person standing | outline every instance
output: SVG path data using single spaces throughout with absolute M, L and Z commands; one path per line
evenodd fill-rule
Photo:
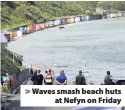
M 84 76 L 82 74 L 82 70 L 79 70 L 79 75 L 76 76 L 76 82 L 75 80 L 76 85 L 86 85 L 86 80 Z
M 33 75 L 32 74 L 31 80 L 33 81 L 33 85 L 38 85 L 38 78 L 37 71 L 36 69 Z
M 43 83 L 43 75 L 42 75 L 40 70 L 38 70 L 38 77 L 37 75 L 38 79 L 38 85 L 42 85 Z
M 12 93 L 14 82 L 14 78 L 11 74 L 10 76 L 10 92 Z
M 47 72 L 44 78 L 45 85 L 53 85 L 53 80 L 54 82 L 53 75 L 51 70 L 50 68 L 48 72 L 46 71 Z
M 30 74 L 33 75 L 33 69 L 31 68 L 30 70 Z
M 2 77 L 4 76 L 1 76 L 1 84 L 3 87 L 4 82 Z
M 111 77 L 113 76 L 110 75 L 110 71 L 107 71 L 107 75 L 105 76 L 104 81 L 105 85 L 112 85 L 112 82 Z

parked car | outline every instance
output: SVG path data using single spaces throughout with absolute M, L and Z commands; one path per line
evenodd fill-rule
M 125 85 L 125 77 L 112 77 L 111 79 L 115 86 L 116 85 Z
M 109 85 L 125 85 L 125 77 L 111 77 L 112 84 Z M 102 85 L 107 85 L 105 84 L 101 83 L 103 84 L 99 84 Z

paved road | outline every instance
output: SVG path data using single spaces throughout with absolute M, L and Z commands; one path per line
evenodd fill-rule
M 12 107 L 15 108 L 12 110 L 71 110 L 73 108 L 70 107 L 68 108 L 64 107 L 66 108 L 62 107 L 64 108 L 56 107 L 20 107 L 20 101 L 15 101 L 12 103 Z
M 70 110 L 74 107 L 61 107 L 63 108 L 57 107 L 21 107 L 20 104 L 20 94 L 18 94 L 14 97 L 10 99 L 13 100 L 12 104 L 11 105 L 13 108 L 13 110 Z M 32 81 L 30 80 L 28 80 L 25 85 L 33 85 Z M 19 93 L 19 92 L 18 91 L 18 93 Z M 35 101 L 34 100 L 34 102 L 35 102 Z
M 13 109 L 14 110 L 73 110 L 77 109 L 74 107 L 21 107 L 20 104 L 20 94 L 18 94 L 14 97 L 10 99 L 13 100 L 12 104 L 11 105 Z M 76 107 L 80 109 L 78 110 L 84 110 L 82 109 L 87 110 L 102 110 L 103 109 L 104 110 L 103 107 Z M 113 110 L 121 110 L 121 108 L 112 108 L 108 107 L 110 108 L 104 107 L 106 110 L 110 110 L 108 109 Z M 29 80 L 24 84 L 27 85 L 33 85 L 32 81 L 30 80 Z

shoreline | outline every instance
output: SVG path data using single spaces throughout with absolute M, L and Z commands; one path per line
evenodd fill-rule
M 118 18 L 113 18 L 105 19 L 93 20 L 87 21 L 77 22 L 69 24 L 65 24 L 61 26 L 64 26 L 64 29 L 70 27 L 71 26 L 77 25 L 80 24 L 85 24 L 93 22 L 94 23 L 98 21 L 104 21 L 102 20 L 106 21 L 119 20 L 120 19 L 121 20 L 125 20 L 125 17 L 122 17 Z M 21 36 L 23 37 L 19 38 L 17 38 L 13 40 L 10 42 L 9 43 L 15 42 L 30 35 L 32 34 L 36 34 L 35 33 L 43 31 L 44 32 L 49 32 L 51 30 L 56 30 L 54 29 L 63 30 L 63 29 L 59 29 L 60 26 L 56 26 L 54 27 L 46 28 L 42 30 L 36 31 L 29 34 L 25 34 Z M 8 42 L 7 45 L 8 47 Z
M 120 20 L 125 20 L 125 17 L 121 17 L 117 18 L 113 18 L 103 19 L 93 20 L 85 21 L 75 22 L 70 24 L 66 24 L 62 25 L 62 27 L 63 25 L 65 30 L 65 27 L 68 27 L 79 24 L 86 24 L 86 23 L 100 21 L 104 20 L 108 21 L 106 20 L 111 21 L 109 20 L 113 21 L 111 20 L 117 20 L 122 19 Z M 35 31 L 28 34 L 23 34 L 21 38 L 15 38 L 13 41 L 12 39 L 10 43 L 14 41 L 14 42 L 21 39 L 22 38 L 23 38 L 31 34 L 32 34 L 43 31 L 47 31 L 55 29 L 59 29 L 59 28 L 61 26 L 57 26 L 53 27 L 45 28 L 43 30 Z M 64 29 L 60 29 L 61 30 L 63 30 Z

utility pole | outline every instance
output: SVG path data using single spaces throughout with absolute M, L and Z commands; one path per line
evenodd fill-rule
M 14 51 L 13 53 L 13 64 L 14 62 Z

